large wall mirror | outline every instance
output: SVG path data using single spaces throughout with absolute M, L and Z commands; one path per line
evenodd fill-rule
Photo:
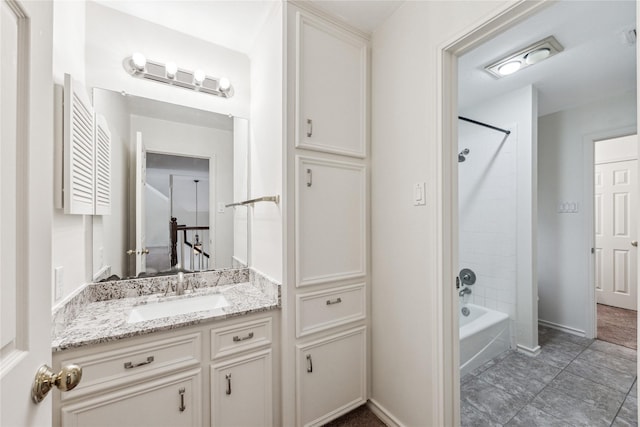
M 197 271 L 248 266 L 248 233 L 247 206 L 227 207 L 231 202 L 247 200 L 248 191 L 248 120 L 101 89 L 93 89 L 93 102 L 96 113 L 104 116 L 108 122 L 112 140 L 112 215 L 93 216 L 93 271 L 96 278 L 107 276 L 114 278 L 136 277 L 184 271 Z

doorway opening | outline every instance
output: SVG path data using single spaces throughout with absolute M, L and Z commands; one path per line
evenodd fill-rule
M 593 144 L 593 157 L 594 230 L 594 280 L 597 308 L 596 316 L 597 324 L 596 334 L 598 339 L 637 350 L 637 313 L 638 303 L 637 284 L 638 259 L 637 254 L 638 225 L 636 219 L 640 214 L 638 210 L 638 141 L 637 134 L 620 137 L 596 140 Z
M 201 271 L 209 268 L 212 253 L 210 247 L 209 159 L 147 152 L 147 157 L 145 196 L 146 200 L 145 219 L 146 237 L 148 253 L 146 263 L 148 273 L 178 270 Z
M 467 293 L 452 296 L 450 308 L 454 316 L 443 318 L 455 329 L 463 322 L 465 298 L 491 305 L 490 309 L 509 315 L 511 348 L 504 357 L 507 362 L 496 359 L 462 378 L 461 402 L 457 401 L 457 377 L 453 374 L 452 407 L 462 406 L 462 426 L 469 417 L 505 424 L 519 416 L 561 420 L 571 415 L 533 400 L 554 392 L 547 381 L 575 379 L 610 387 L 598 374 L 611 366 L 600 366 L 592 359 L 601 352 L 607 360 L 618 350 L 622 365 L 630 368 L 622 376 L 631 374 L 631 365 L 635 366 L 635 354 L 594 341 L 596 310 L 591 238 L 593 227 L 589 222 L 594 202 L 593 186 L 587 190 L 583 180 L 593 173 L 593 163 L 585 163 L 583 141 L 590 134 L 628 127 L 636 128 L 637 114 L 635 44 L 625 45 L 625 34 L 635 29 L 635 3 L 623 3 L 630 8 L 616 18 L 622 5 L 603 2 L 580 3 L 581 10 L 570 10 L 576 2 L 559 2 L 548 6 L 519 5 L 507 8 L 499 18 L 462 37 L 443 50 L 442 74 L 458 69 L 458 90 L 442 76 L 443 190 L 452 194 L 452 200 L 445 200 L 442 213 L 453 218 L 450 230 L 446 230 L 444 248 L 454 248 L 443 260 L 445 285 L 449 267 L 453 278 L 481 258 L 468 256 L 469 246 L 484 255 L 498 247 L 513 252 L 493 253 L 503 261 L 490 264 L 479 262 L 476 266 L 477 284 Z M 515 221 L 503 223 L 502 231 L 515 228 L 516 239 L 507 242 L 494 234 L 471 230 L 463 221 L 472 211 L 462 212 L 465 177 L 479 148 L 472 148 L 461 127 L 453 120 L 458 114 L 512 130 L 517 137 L 514 159 L 508 165 L 508 145 L 484 146 L 493 161 L 475 165 L 486 171 L 477 175 L 483 179 L 497 175 L 496 165 L 507 166 L 489 191 L 496 201 L 515 186 Z M 572 21 L 610 23 L 608 34 L 618 34 L 605 50 L 603 41 L 598 47 L 604 55 L 621 54 L 615 70 L 579 72 L 574 69 L 556 69 L 548 82 L 542 78 L 532 78 L 534 71 L 555 67 L 563 57 L 579 54 L 577 45 L 589 38 L 583 28 L 553 27 L 554 17 L 565 23 Z M 499 80 L 489 80 L 483 67 L 543 37 L 539 29 L 552 32 L 565 48 L 556 57 Z M 464 393 L 469 387 L 500 395 L 502 400 L 532 397 L 520 413 L 492 412 Z M 513 283 L 502 282 L 492 271 L 512 266 Z M 619 388 L 624 395 L 619 405 L 625 405 L 635 379 L 632 374 Z M 474 220 L 488 225 L 494 217 L 485 213 Z M 466 67 L 464 62 L 477 55 L 484 55 L 485 59 Z M 575 16 L 589 14 L 588 8 L 595 13 L 593 20 L 575 20 Z M 493 207 L 503 206 L 498 214 L 504 214 L 507 205 L 502 203 L 483 206 L 487 212 Z M 581 80 L 605 75 L 602 85 Z M 462 342 L 453 342 L 451 348 L 462 357 Z M 591 365 L 591 371 L 578 373 L 577 363 Z M 537 369 L 526 364 L 510 370 L 524 360 L 539 363 Z M 550 90 L 562 74 L 569 80 Z M 524 118 L 514 117 L 516 100 Z M 555 370 L 554 376 L 547 377 L 539 369 Z M 587 385 L 563 392 L 567 395 L 585 389 Z M 459 93 L 458 102 L 451 102 L 454 93 Z M 472 237 L 485 237 L 484 241 L 474 242 Z M 612 423 L 617 412 L 607 415 Z M 522 352 L 532 357 L 522 359 Z M 548 395 L 550 401 L 559 397 Z M 465 163 L 459 163 L 461 153 Z

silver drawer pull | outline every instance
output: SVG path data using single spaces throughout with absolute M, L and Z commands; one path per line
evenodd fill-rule
M 186 407 L 184 401 L 185 388 L 180 388 L 179 391 L 180 398 L 180 402 L 179 411 L 182 412 L 186 409 Z
M 131 362 L 125 362 L 124 364 L 124 368 L 126 369 L 130 369 L 146 365 L 152 363 L 154 360 L 154 356 L 150 356 L 148 357 L 147 357 L 146 361 L 135 364 L 135 365 Z
M 307 184 L 306 182 L 307 187 L 311 187 L 313 183 L 312 182 L 312 170 L 308 168 L 306 171 L 307 175 Z
M 326 301 L 326 305 L 330 305 L 337 304 L 341 303 L 342 301 L 340 297 L 337 298 L 333 300 L 328 300 Z
M 313 372 L 313 368 L 312 357 L 309 353 L 306 357 L 307 363 L 307 371 L 308 373 L 312 373 Z
M 227 374 L 225 377 L 227 382 L 227 386 L 226 393 L 227 395 L 231 395 L 231 374 Z
M 250 332 L 247 336 L 243 337 L 235 336 L 233 338 L 233 342 L 239 342 L 250 339 L 254 337 L 254 333 L 252 332 Z
M 313 124 L 312 119 L 307 119 L 307 137 L 311 137 L 313 133 Z

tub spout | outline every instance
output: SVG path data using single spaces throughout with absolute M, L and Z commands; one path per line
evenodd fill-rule
M 472 293 L 471 289 L 467 287 L 463 287 L 459 292 L 459 296 L 462 297 L 464 297 L 465 294 L 470 294 Z

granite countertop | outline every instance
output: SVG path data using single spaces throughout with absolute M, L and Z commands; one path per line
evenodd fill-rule
M 173 292 L 166 296 L 157 292 L 148 293 L 140 292 L 135 296 L 121 296 L 110 298 L 100 298 L 96 301 L 86 300 L 78 303 L 71 314 L 67 313 L 58 316 L 54 315 L 54 327 L 52 333 L 52 351 L 56 352 L 88 345 L 113 341 L 129 337 L 137 336 L 159 331 L 167 330 L 264 311 L 280 308 L 280 298 L 279 285 L 263 280 L 248 281 L 239 283 L 218 284 L 219 278 L 215 284 L 202 286 L 177 297 Z M 132 323 L 128 322 L 129 315 L 135 307 L 203 296 L 212 294 L 220 294 L 227 300 L 228 306 L 210 310 L 200 311 Z M 89 293 L 97 294 L 92 289 Z

